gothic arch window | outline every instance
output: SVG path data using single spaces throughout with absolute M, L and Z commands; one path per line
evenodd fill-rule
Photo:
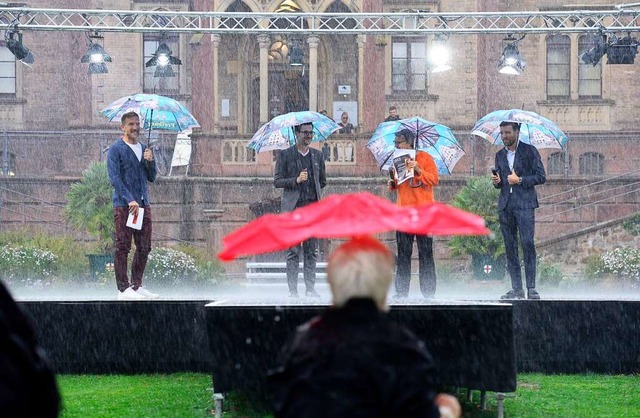
M 595 66 L 591 64 L 579 63 L 578 74 L 578 96 L 582 99 L 602 98 L 602 59 Z M 593 47 L 592 39 L 593 39 L 591 35 L 583 35 L 578 38 L 578 56 L 580 56 L 591 48 Z
M 571 70 L 571 40 L 569 36 L 565 35 L 552 35 L 547 37 L 546 41 L 547 45 L 547 99 L 570 99 Z
M 566 154 L 563 152 L 556 152 L 549 155 L 547 159 L 547 163 L 546 168 L 547 174 L 552 175 L 563 175 L 565 171 L 565 162 Z
M 595 152 L 588 152 L 581 155 L 579 159 L 579 175 L 604 175 L 604 157 L 602 154 Z

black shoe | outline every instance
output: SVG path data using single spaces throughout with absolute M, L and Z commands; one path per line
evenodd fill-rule
M 297 291 L 290 291 L 289 293 L 289 297 L 292 298 L 297 298 L 299 297 Z
M 534 289 L 536 288 L 528 288 L 528 292 L 527 290 L 528 295 L 528 299 L 533 300 L 539 300 L 540 298 L 540 294 Z
M 307 289 L 305 295 L 307 297 L 320 298 L 320 295 L 313 289 Z
M 523 289 L 514 289 L 509 291 L 505 294 L 500 297 L 501 300 L 522 299 L 526 298 L 525 297 L 525 294 Z

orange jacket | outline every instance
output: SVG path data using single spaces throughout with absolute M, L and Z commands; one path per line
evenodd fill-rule
M 417 165 L 420 167 L 421 173 L 420 175 L 415 174 L 414 178 L 406 181 L 391 189 L 397 191 L 397 204 L 401 206 L 418 205 L 435 201 L 433 189 L 439 183 L 439 177 L 437 167 L 432 157 L 427 152 L 419 151 L 416 154 Z M 419 184 L 419 182 L 423 183 L 418 187 L 412 187 L 411 184 Z

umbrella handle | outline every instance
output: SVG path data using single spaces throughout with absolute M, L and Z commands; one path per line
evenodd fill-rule
M 151 138 L 152 121 L 153 115 L 153 109 L 151 109 L 149 125 L 148 140 L 148 144 L 150 144 Z

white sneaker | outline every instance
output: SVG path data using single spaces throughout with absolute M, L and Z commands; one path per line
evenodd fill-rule
M 157 294 L 153 293 L 142 287 L 139 287 L 135 292 L 139 295 L 146 299 L 157 299 L 159 298 L 159 294 Z
M 139 294 L 131 287 L 129 287 L 123 291 L 118 293 L 118 300 L 142 300 L 146 299 L 143 295 Z

